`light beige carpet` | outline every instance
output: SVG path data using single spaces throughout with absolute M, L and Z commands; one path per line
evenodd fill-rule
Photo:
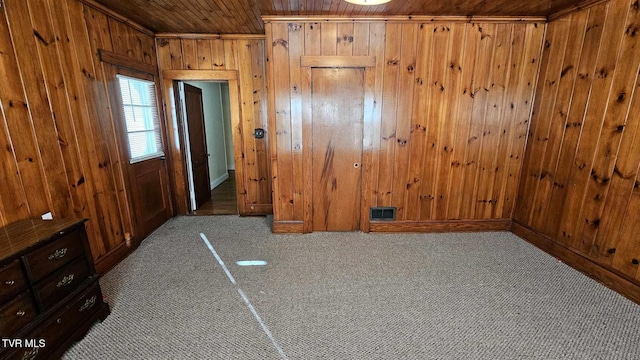
M 65 355 L 67 359 L 324 359 L 640 359 L 640 307 L 509 233 L 413 234 L 316 233 L 305 235 L 273 235 L 267 218 L 214 217 L 179 217 L 171 220 L 143 242 L 140 248 L 100 280 L 113 312 Z M 199 234 L 203 233 L 236 281 L 234 285 Z M 265 260 L 266 267 L 239 267 L 238 260 Z

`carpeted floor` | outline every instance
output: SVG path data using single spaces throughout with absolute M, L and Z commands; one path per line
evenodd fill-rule
M 640 359 L 640 307 L 542 252 L 510 233 L 422 234 L 317 233 L 304 235 L 271 235 L 268 218 L 216 217 L 175 217 L 144 241 L 140 248 L 100 280 L 113 312 L 65 355 L 67 359 L 337 359 Z M 204 233 L 238 285 L 233 284 L 200 235 Z M 239 267 L 235 262 L 241 260 L 265 260 L 267 266 Z

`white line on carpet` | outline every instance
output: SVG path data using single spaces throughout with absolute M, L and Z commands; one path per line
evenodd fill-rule
M 211 244 L 206 236 L 202 233 L 199 234 L 220 265 L 221 266 L 228 277 L 230 281 L 233 285 L 237 285 L 236 281 L 222 260 Z
M 268 328 L 259 315 L 256 310 L 253 306 L 250 301 L 242 290 L 237 284 L 235 279 L 211 244 L 207 237 L 202 233 L 200 233 L 200 236 L 216 259 L 226 274 L 230 281 L 235 287 L 241 297 L 253 315 L 256 320 L 262 328 L 264 332 L 271 341 L 273 345 L 283 359 L 288 360 L 287 356 L 277 342 Z

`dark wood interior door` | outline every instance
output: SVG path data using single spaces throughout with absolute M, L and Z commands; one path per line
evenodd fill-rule
M 196 87 L 184 83 L 185 110 L 190 147 L 189 149 L 191 158 L 192 168 L 193 184 L 195 193 L 196 207 L 199 207 L 211 199 L 211 194 L 208 161 L 208 155 L 206 139 L 202 94 L 202 90 Z
M 123 170 L 128 180 L 127 194 L 131 201 L 130 209 L 133 214 L 132 218 L 135 223 L 135 238 L 139 242 L 164 223 L 173 215 L 173 211 L 170 196 L 170 190 L 166 156 L 161 154 L 141 161 L 130 162 L 128 135 L 127 136 L 126 116 L 122 109 L 113 108 L 115 122 L 114 126 L 118 134 L 119 145 L 122 150 L 122 158 Z M 123 100 L 117 78 L 120 75 L 155 83 L 155 96 L 154 100 L 157 104 L 158 111 L 157 115 L 159 119 L 163 118 L 162 109 L 157 102 L 159 98 L 157 78 L 149 74 L 137 72 L 114 66 L 106 66 L 105 69 L 108 73 L 112 83 L 110 90 L 113 99 L 118 99 L 120 106 L 124 106 Z M 162 153 L 167 154 L 164 122 L 160 120 L 158 123 L 162 146 Z
M 129 173 L 130 181 L 133 187 L 135 216 L 138 220 L 138 226 L 142 231 L 138 238 L 142 239 L 168 220 L 172 216 L 171 204 L 169 198 L 169 192 L 168 177 L 165 156 L 150 159 L 132 164 L 130 164 Z
M 313 231 L 351 231 L 360 229 L 361 172 L 365 85 L 363 68 L 313 68 L 311 81 L 312 101 L 312 129 L 313 143 L 312 147 L 313 189 L 312 205 L 313 215 Z

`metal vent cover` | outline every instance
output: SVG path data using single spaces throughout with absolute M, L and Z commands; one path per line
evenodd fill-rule
M 370 220 L 375 221 L 392 221 L 396 220 L 396 207 L 370 207 Z

